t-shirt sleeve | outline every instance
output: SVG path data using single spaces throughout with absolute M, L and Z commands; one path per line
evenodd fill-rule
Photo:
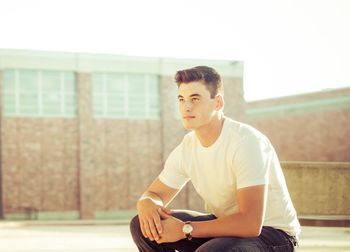
M 235 153 L 233 161 L 233 168 L 236 175 L 237 183 L 237 189 L 251 186 L 269 184 L 269 169 L 272 158 L 274 154 L 274 150 L 268 140 L 259 138 L 254 136 L 249 136 L 244 139 L 239 145 Z
M 189 178 L 187 174 L 184 169 L 183 163 L 182 150 L 182 144 L 181 144 L 175 148 L 170 154 L 165 163 L 164 167 L 159 176 L 160 181 L 170 187 L 176 189 L 181 189 L 189 180 Z

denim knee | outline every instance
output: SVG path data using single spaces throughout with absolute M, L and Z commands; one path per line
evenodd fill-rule
M 134 216 L 130 222 L 130 230 L 131 234 L 135 241 L 135 238 L 139 237 L 141 235 L 142 237 L 142 234 L 140 226 L 139 219 L 138 215 Z
M 261 244 L 258 243 L 260 242 L 255 242 L 254 239 L 245 238 L 229 237 L 221 237 L 217 238 L 214 238 L 205 243 L 198 248 L 195 252 L 254 252 L 269 251 Z
M 248 247 L 250 246 L 242 247 L 233 247 L 223 246 L 219 246 L 207 245 L 205 244 L 201 246 L 194 252 L 259 252 L 264 251 L 266 250 L 262 250 L 256 247 Z

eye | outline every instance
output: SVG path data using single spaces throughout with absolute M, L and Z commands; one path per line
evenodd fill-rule
M 183 101 L 184 103 L 184 99 L 182 98 L 178 98 L 178 101 L 182 103 Z
M 197 97 L 193 97 L 192 100 L 192 102 L 198 102 L 199 100 L 199 98 Z

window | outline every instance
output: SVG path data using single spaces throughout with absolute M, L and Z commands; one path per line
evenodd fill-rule
M 25 70 L 4 70 L 4 76 L 3 97 L 4 111 L 5 115 L 12 116 L 23 116 L 72 117 L 77 115 L 75 76 L 73 72 L 55 71 Z
M 97 73 L 93 75 L 92 81 L 93 99 L 93 109 L 95 117 L 122 118 L 149 119 L 157 119 L 160 117 L 159 98 L 159 81 L 157 75 L 137 74 L 115 74 Z

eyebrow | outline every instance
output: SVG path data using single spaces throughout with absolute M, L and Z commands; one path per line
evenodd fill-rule
M 188 97 L 201 97 L 201 95 L 196 93 L 192 94 Z M 181 95 L 178 95 L 178 98 L 185 98 Z

